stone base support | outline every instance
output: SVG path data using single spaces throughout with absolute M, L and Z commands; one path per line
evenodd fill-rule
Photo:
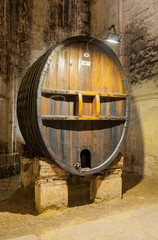
M 94 202 L 102 202 L 104 201 L 118 198 L 121 199 L 122 195 L 122 180 L 121 178 L 113 179 L 108 179 L 110 180 L 105 179 L 101 176 L 97 176 L 94 178 L 92 178 L 90 186 L 90 199 Z
M 74 200 L 78 199 L 83 202 L 85 197 L 90 200 L 94 202 L 102 202 L 107 200 L 116 199 L 120 199 L 122 196 L 122 177 L 123 157 L 121 153 L 118 156 L 108 168 L 103 171 L 91 176 L 85 177 L 73 176 L 53 163 L 48 162 L 48 158 L 44 158 L 38 157 L 33 158 L 21 157 L 21 174 L 22 186 L 26 187 L 30 185 L 35 186 L 35 202 L 37 211 L 40 213 L 44 211 L 49 208 L 56 209 L 62 209 L 67 207 L 69 201 L 69 204 L 72 204 Z
M 35 158 L 34 161 L 34 165 L 33 170 L 34 168 L 35 186 L 35 202 L 37 211 L 40 213 L 49 208 L 56 209 L 62 209 L 68 206 L 68 188 L 67 179 L 69 175 L 67 172 L 62 169 L 61 169 L 55 164 L 47 162 L 47 158 Z
M 35 202 L 37 211 L 40 213 L 49 208 L 56 209 L 62 209 L 68 206 L 68 189 L 67 180 L 55 179 L 49 178 L 45 178 L 43 179 L 36 179 L 35 182 Z
M 116 199 L 121 199 L 122 197 L 122 179 L 121 177 L 122 173 L 123 161 L 123 157 L 121 153 L 118 156 L 109 167 L 105 170 L 99 173 L 92 176 L 90 184 L 90 199 L 94 202 L 102 202 L 107 200 Z

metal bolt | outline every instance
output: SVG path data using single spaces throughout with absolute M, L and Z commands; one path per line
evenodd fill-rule
M 81 170 L 81 166 L 80 163 L 77 163 L 75 167 L 76 169 L 76 170 L 80 171 Z

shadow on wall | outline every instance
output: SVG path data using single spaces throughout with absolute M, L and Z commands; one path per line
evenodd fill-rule
M 125 157 L 124 170 L 131 173 L 134 173 L 140 176 L 135 183 L 135 185 L 140 182 L 144 173 L 145 165 L 144 158 L 145 160 L 144 147 L 144 139 L 146 138 L 144 128 L 144 122 L 145 120 L 143 116 L 144 103 L 143 100 L 137 100 L 139 96 L 137 92 L 139 88 L 139 94 L 144 95 L 146 91 L 146 93 L 150 93 L 150 87 L 152 78 L 156 76 L 157 78 L 157 67 L 156 63 L 157 59 L 157 36 L 156 32 L 150 35 L 151 27 L 155 25 L 155 20 L 151 21 L 151 17 L 148 21 L 148 15 L 151 9 L 151 5 L 150 3 L 148 8 L 143 12 L 135 18 L 131 18 L 130 14 L 127 22 L 124 26 L 124 55 L 125 65 L 129 76 L 130 88 L 136 97 L 132 97 L 131 102 L 131 114 L 130 125 L 125 145 L 123 150 Z M 142 86 L 146 81 L 150 81 L 149 85 L 146 85 L 144 89 Z M 147 7 L 142 5 L 142 9 Z M 129 189 L 133 187 L 135 186 L 129 186 Z M 156 38 L 154 40 L 154 34 Z M 137 11 L 141 11 L 140 9 Z
M 144 169 L 144 152 L 143 135 L 140 118 L 141 110 L 138 103 L 136 106 L 136 104 L 132 99 L 131 101 L 131 109 L 130 124 L 125 144 L 124 145 L 122 150 L 125 160 L 124 158 L 123 178 L 122 177 L 123 183 L 123 193 L 124 193 L 139 183 L 143 177 Z M 133 175 L 133 180 L 128 182 L 128 178 L 124 174 L 129 173 Z

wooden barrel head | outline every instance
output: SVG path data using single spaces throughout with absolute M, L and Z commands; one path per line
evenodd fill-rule
M 37 61 L 25 76 L 19 91 L 18 104 L 18 112 L 19 124 L 25 140 L 32 148 L 36 154 L 47 156 L 68 172 L 78 175 L 86 175 L 98 172 L 106 168 L 112 162 L 119 152 L 125 138 L 128 126 L 129 116 L 129 98 L 126 81 L 123 79 L 122 68 L 114 52 L 106 45 L 100 41 L 89 37 L 74 37 L 66 40 L 50 50 Z M 22 113 L 27 114 L 22 108 L 21 104 L 26 105 L 28 115 L 28 129 L 33 131 L 32 135 L 33 139 L 28 138 L 25 125 L 19 122 L 23 120 Z M 28 90 L 24 89 L 24 84 L 26 84 Z M 24 101 L 30 101 L 30 103 L 24 103 Z

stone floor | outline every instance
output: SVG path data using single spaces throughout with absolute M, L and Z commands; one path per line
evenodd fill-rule
M 72 201 L 70 203 L 68 208 L 62 211 L 55 211 L 49 210 L 39 215 L 35 209 L 34 196 L 33 191 L 23 191 L 20 187 L 19 175 L 12 178 L 8 188 L 9 179 L 0 180 L 0 240 L 72 240 L 98 240 L 102 239 L 111 240 L 131 240 L 135 239 L 140 240 L 158 240 L 158 182 L 156 178 L 146 177 L 142 179 L 140 176 L 128 175 L 123 175 L 123 198 L 119 200 L 112 200 L 97 204 L 91 204 L 86 200 L 87 192 L 79 190 L 76 197 L 70 195 Z M 80 195 L 85 197 L 85 202 L 81 201 Z
M 104 240 L 102 239 L 110 240 L 114 239 L 115 240 L 129 240 L 133 239 L 142 240 L 158 240 L 158 204 L 157 204 L 146 207 L 128 211 L 123 213 L 98 219 L 93 221 L 89 221 L 82 224 L 75 224 L 47 232 L 37 237 L 36 235 L 28 235 L 17 238 L 13 238 L 9 240 L 69 240 L 73 239 L 78 240 Z

